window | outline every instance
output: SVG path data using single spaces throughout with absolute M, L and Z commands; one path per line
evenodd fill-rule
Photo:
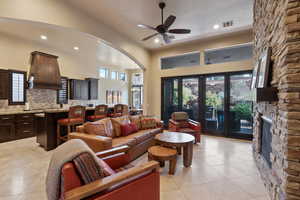
M 213 64 L 238 61 L 249 59 L 251 59 L 253 55 L 252 50 L 253 52 L 253 44 L 243 44 L 241 45 L 237 45 L 235 46 L 218 49 L 215 49 L 207 50 L 204 52 L 205 58 L 205 64 L 210 65 L 208 64 Z
M 107 78 L 108 76 L 108 69 L 104 68 L 102 68 L 99 70 L 99 74 L 100 78 Z
M 192 52 L 194 53 L 189 53 L 176 56 L 161 58 L 161 69 L 170 69 L 180 67 L 184 67 L 199 66 L 200 64 L 200 52 Z
M 121 72 L 120 75 L 120 76 L 119 80 L 126 81 L 126 77 L 127 79 L 126 74 L 125 72 Z
M 25 104 L 25 82 L 26 72 L 11 71 L 10 76 L 10 93 L 9 104 L 13 105 L 24 104 Z
M 117 80 L 118 74 L 118 72 L 114 71 L 112 71 L 111 74 L 111 79 L 113 80 Z
M 131 88 L 132 96 L 132 104 L 131 102 L 132 107 L 136 109 L 140 109 L 142 108 L 143 94 L 143 86 L 134 86 Z
M 143 85 L 143 74 L 141 73 L 135 73 L 134 75 L 133 73 L 132 80 L 132 85 Z

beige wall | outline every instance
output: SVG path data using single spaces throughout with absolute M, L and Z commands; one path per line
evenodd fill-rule
M 98 60 L 92 56 L 88 57 L 88 53 L 83 55 L 77 52 L 67 52 L 51 47 L 46 46 L 41 43 L 39 43 L 21 39 L 13 36 L 2 34 L 0 32 L 0 68 L 5 69 L 13 69 L 20 70 L 28 72 L 29 68 L 29 63 L 30 53 L 33 51 L 40 51 L 52 54 L 59 56 L 59 63 L 61 74 L 69 78 L 80 79 L 89 78 L 99 78 L 98 71 L 99 67 L 103 66 L 115 71 L 121 72 L 125 72 L 125 69 L 120 66 L 109 66 L 105 65 Z M 121 81 L 117 80 L 99 79 L 99 99 L 98 103 L 105 103 L 106 99 L 106 90 L 117 90 L 122 91 L 123 103 L 128 104 L 128 82 Z
M 115 47 L 125 52 L 133 59 L 138 63 L 147 69 L 149 67 L 150 59 L 150 55 L 148 51 L 130 39 L 118 33 L 106 25 L 93 18 L 82 12 L 76 8 L 69 5 L 63 0 L 1 0 L 0 7 L 0 17 L 33 21 L 41 22 L 66 27 L 90 34 L 102 39 L 110 43 Z M 145 85 L 145 92 L 149 91 L 148 90 L 147 85 Z M 145 98 L 145 104 L 147 105 L 148 98 Z
M 149 86 L 146 94 L 148 99 L 149 104 L 147 106 L 150 114 L 156 115 L 157 117 L 161 117 L 161 77 L 176 76 L 190 75 L 197 74 L 205 74 L 221 72 L 237 71 L 248 70 L 253 69 L 252 60 L 247 60 L 236 62 L 230 62 L 219 64 L 204 65 L 203 51 L 206 49 L 218 48 L 230 46 L 240 44 L 252 42 L 252 31 L 244 31 L 239 33 L 226 35 L 227 36 L 218 37 L 202 40 L 175 46 L 157 51 L 152 52 L 151 61 L 151 67 L 146 71 L 147 77 L 145 84 Z M 195 51 L 201 51 L 201 66 L 174 68 L 176 69 L 161 70 L 160 65 L 160 58 L 172 56 Z

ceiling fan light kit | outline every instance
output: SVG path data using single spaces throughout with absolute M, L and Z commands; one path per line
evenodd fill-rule
M 139 24 L 138 27 L 156 31 L 157 33 L 150 35 L 142 39 L 142 41 L 146 41 L 158 35 L 161 35 L 165 43 L 167 44 L 171 43 L 171 40 L 175 38 L 172 34 L 171 36 L 170 33 L 173 34 L 187 34 L 191 33 L 191 30 L 189 29 L 168 29 L 172 26 L 176 19 L 176 16 L 172 15 L 170 15 L 164 22 L 164 9 L 166 6 L 167 5 L 163 2 L 161 2 L 159 3 L 159 7 L 161 10 L 161 24 L 156 27 L 154 27 L 147 25 L 143 24 Z

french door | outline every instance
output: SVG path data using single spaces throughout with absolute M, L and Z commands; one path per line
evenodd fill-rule
M 191 119 L 201 122 L 204 132 L 208 134 L 230 137 L 250 139 L 252 138 L 252 101 L 250 88 L 252 72 L 250 70 L 245 72 L 211 74 L 194 76 L 174 77 L 170 77 L 162 78 L 162 105 L 161 110 L 163 122 L 167 125 L 172 113 L 178 111 L 183 111 L 188 113 Z

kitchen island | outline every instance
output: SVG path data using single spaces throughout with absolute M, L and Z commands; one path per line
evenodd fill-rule
M 57 120 L 68 117 L 69 109 L 46 109 L 44 110 L 32 110 L 26 111 L 22 110 L 2 111 L 0 113 L 0 143 L 5 142 L 37 136 L 37 141 L 46 151 L 56 148 L 56 134 Z M 86 116 L 93 115 L 94 113 L 94 108 L 90 107 L 86 107 Z M 62 128 L 62 133 L 66 135 L 66 130 Z

